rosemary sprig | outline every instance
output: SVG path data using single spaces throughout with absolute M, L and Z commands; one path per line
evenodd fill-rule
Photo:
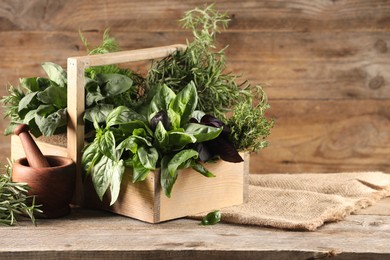
M 18 217 L 22 215 L 27 216 L 30 218 L 33 224 L 36 224 L 35 221 L 34 213 L 42 212 L 35 203 L 35 197 L 29 196 L 27 195 L 29 188 L 27 184 L 23 183 L 17 183 L 11 181 L 11 170 L 10 166 L 6 166 L 6 174 L 0 174 L 0 224 L 9 225 L 16 225 Z
M 159 61 L 154 62 L 147 76 L 147 85 L 151 88 L 165 84 L 176 92 L 180 91 L 192 81 L 195 83 L 199 98 L 198 109 L 222 119 L 226 119 L 225 115 L 227 111 L 241 101 L 242 97 L 248 94 L 243 85 L 235 83 L 238 77 L 230 73 L 224 72 L 226 65 L 224 49 L 216 51 L 215 40 L 216 34 L 227 27 L 229 20 L 228 16 L 224 13 L 218 12 L 212 4 L 203 9 L 197 8 L 187 12 L 182 20 L 183 27 L 192 30 L 193 36 L 193 41 L 187 43 L 188 48 L 184 51 L 179 51 Z

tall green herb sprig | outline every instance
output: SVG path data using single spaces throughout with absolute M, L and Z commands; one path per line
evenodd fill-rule
M 252 152 L 256 152 L 260 149 L 264 148 L 268 146 L 268 142 L 266 138 L 270 133 L 271 128 L 274 126 L 274 120 L 268 120 L 265 116 L 265 112 L 270 106 L 266 94 L 260 85 L 250 87 L 253 96 L 249 97 L 244 101 L 236 105 L 230 118 L 229 118 L 227 123 L 231 130 L 230 138 L 234 146 L 238 150 L 246 150 L 250 148 Z M 254 102 L 258 102 L 255 105 Z
M 4 96 L 0 101 L 3 105 L 4 116 L 3 118 L 9 117 L 10 119 L 10 126 L 5 129 L 5 133 L 6 135 L 11 134 L 11 133 L 13 129 L 13 125 L 18 124 L 18 123 L 23 121 L 20 117 L 18 113 L 19 107 L 19 102 L 24 98 L 25 94 L 24 92 L 19 89 L 21 88 L 15 88 L 14 86 L 10 85 L 9 84 L 8 92 L 8 96 Z
M 249 94 L 244 85 L 236 83 L 238 77 L 230 73 L 225 73 L 226 64 L 224 50 L 226 49 L 216 50 L 215 41 L 216 34 L 227 27 L 229 20 L 227 15 L 216 10 L 214 5 L 208 5 L 204 9 L 196 8 L 187 12 L 181 21 L 183 24 L 183 28 L 191 29 L 193 34 L 193 42 L 187 42 L 187 49 L 183 51 L 178 51 L 171 55 L 159 61 L 154 62 L 147 76 L 147 84 L 152 88 L 153 86 L 165 84 L 177 93 L 186 86 L 189 82 L 193 81 L 196 86 L 199 98 L 197 109 L 216 116 L 222 119 L 226 119 L 225 115 L 227 111 L 241 101 L 243 97 Z
M 39 210 L 39 206 L 35 205 L 35 198 L 27 195 L 29 188 L 26 183 L 16 183 L 11 181 L 11 168 L 7 166 L 5 174 L 0 174 L 0 224 L 9 225 L 13 225 L 17 223 L 17 219 L 20 215 L 24 215 L 29 217 L 35 225 L 35 220 L 34 213 L 40 213 L 43 211 Z

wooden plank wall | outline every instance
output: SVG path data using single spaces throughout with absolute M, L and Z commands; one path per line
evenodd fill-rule
M 227 52 L 230 70 L 241 73 L 253 83 L 262 82 L 267 85 L 266 89 L 272 107 L 268 114 L 277 121 L 270 138 L 270 147 L 252 156 L 251 171 L 255 173 L 286 172 L 321 172 L 378 170 L 390 172 L 390 57 L 389 53 L 390 33 L 390 1 L 382 0 L 230 0 L 216 1 L 218 9 L 228 12 L 232 19 L 229 29 L 219 36 L 220 45 L 230 45 Z M 189 32 L 181 29 L 177 21 L 185 11 L 206 3 L 199 0 L 182 1 L 178 0 L 141 0 L 0 0 L 0 94 L 5 95 L 7 82 L 16 84 L 18 78 L 43 74 L 39 64 L 47 60 L 66 66 L 66 57 L 85 54 L 77 32 L 81 29 L 92 44 L 98 44 L 105 28 L 111 28 L 111 34 L 118 38 L 122 49 L 133 49 L 180 43 L 185 43 L 185 39 L 190 36 Z M 9 155 L 9 138 L 0 137 L 1 161 Z M 1 130 L 5 127 L 7 121 L 2 121 Z

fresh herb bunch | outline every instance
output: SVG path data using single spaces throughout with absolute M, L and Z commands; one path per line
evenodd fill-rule
M 45 135 L 47 136 L 59 133 L 65 131 L 66 125 L 66 101 L 67 89 L 66 91 L 67 80 L 65 71 L 59 65 L 49 62 L 44 62 L 42 67 L 48 76 L 48 78 L 39 77 L 25 78 L 20 79 L 19 86 L 16 88 L 11 85 L 8 91 L 9 95 L 4 97 L 1 101 L 5 104 L 5 117 L 9 116 L 11 120 L 10 125 L 6 130 L 5 134 L 12 134 L 14 127 L 22 123 L 29 124 L 31 133 L 35 136 Z
M 116 107 L 108 116 L 104 126 L 100 126 L 98 122 L 94 122 L 96 130 L 96 136 L 93 142 L 86 146 L 82 158 L 82 164 L 86 173 L 91 175 L 95 189 L 101 200 L 108 189 L 110 189 L 112 205 L 117 199 L 119 194 L 121 180 L 125 172 L 125 167 L 132 169 L 132 182 L 144 181 L 149 173 L 159 168 L 161 172 L 160 179 L 162 188 L 166 195 L 170 197 L 173 186 L 178 176 L 178 170 L 191 167 L 207 177 L 215 177 L 201 163 L 201 153 L 196 148 L 196 144 L 204 144 L 211 140 L 217 139 L 223 130 L 222 125 L 210 125 L 199 123 L 206 114 L 195 110 L 199 99 L 194 83 L 190 82 L 183 90 L 176 94 L 168 87 L 164 85 L 160 88 L 148 106 L 147 115 L 142 115 L 124 106 Z M 238 156 L 242 162 L 242 159 L 234 148 L 224 159 L 236 161 Z M 214 155 L 206 159 L 215 158 L 221 151 L 214 150 Z
M 249 150 L 256 153 L 258 150 L 268 146 L 268 142 L 266 138 L 270 133 L 270 131 L 274 124 L 274 120 L 268 120 L 265 116 L 265 112 L 270 106 L 268 102 L 266 94 L 260 85 L 258 85 L 251 88 L 253 97 L 249 97 L 244 101 L 237 104 L 233 110 L 233 114 L 228 120 L 227 124 L 231 129 L 231 133 L 230 138 L 233 143 L 235 148 L 239 150 Z M 257 101 L 257 105 L 253 103 Z
M 48 136 L 65 132 L 67 121 L 67 75 L 65 70 L 59 65 L 50 62 L 46 62 L 41 65 L 47 75 L 47 78 L 41 77 L 25 78 L 21 78 L 18 87 L 10 86 L 8 90 L 8 96 L 4 96 L 1 101 L 4 105 L 4 116 L 10 118 L 10 124 L 5 131 L 6 135 L 12 134 L 14 128 L 18 125 L 23 123 L 29 125 L 30 132 L 36 137 L 43 135 Z M 144 79 L 136 73 L 128 69 L 124 69 L 114 65 L 87 68 L 85 73 L 86 105 L 84 117 L 86 121 L 86 132 L 91 129 L 90 125 L 97 117 L 101 123 L 109 111 L 118 106 L 124 105 L 135 109 L 145 102 L 145 86 Z M 90 51 L 87 41 L 81 33 L 80 36 L 90 54 L 108 53 L 119 50 L 118 44 L 115 39 L 109 36 L 108 29 L 104 33 L 101 45 Z
M 28 216 L 35 225 L 34 213 L 43 213 L 39 208 L 39 206 L 35 205 L 35 198 L 27 195 L 29 188 L 25 183 L 17 183 L 11 181 L 11 171 L 10 167 L 6 167 L 6 174 L 0 174 L 0 223 L 6 225 L 13 225 L 17 223 L 17 218 L 22 215 Z
M 243 85 L 236 83 L 238 77 L 230 73 L 225 73 L 226 63 L 224 49 L 216 51 L 215 40 L 216 34 L 227 27 L 229 19 L 225 13 L 221 13 L 216 10 L 214 5 L 209 5 L 203 9 L 197 8 L 187 12 L 182 20 L 183 27 L 192 30 L 194 38 L 192 42 L 187 43 L 187 50 L 179 51 L 159 61 L 155 61 L 147 76 L 147 84 L 151 86 L 165 84 L 173 90 L 177 92 L 184 88 L 189 82 L 193 81 L 197 89 L 199 100 L 197 109 L 213 115 L 221 119 L 225 119 L 226 113 L 232 107 L 241 102 L 244 97 L 250 94 Z

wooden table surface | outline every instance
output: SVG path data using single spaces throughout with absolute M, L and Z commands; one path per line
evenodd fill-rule
M 220 223 L 213 226 L 200 226 L 198 220 L 180 219 L 158 224 L 151 224 L 101 211 L 81 209 L 73 209 L 71 214 L 63 218 L 50 220 L 38 220 L 36 228 L 26 219 L 20 221 L 19 225 L 12 227 L 0 226 L 0 259 L 290 259 L 319 259 L 335 256 L 339 259 L 390 259 L 390 197 L 371 207 L 362 210 L 340 222 L 326 224 L 317 231 L 313 232 L 297 232 L 278 230 L 270 228 L 227 224 Z

